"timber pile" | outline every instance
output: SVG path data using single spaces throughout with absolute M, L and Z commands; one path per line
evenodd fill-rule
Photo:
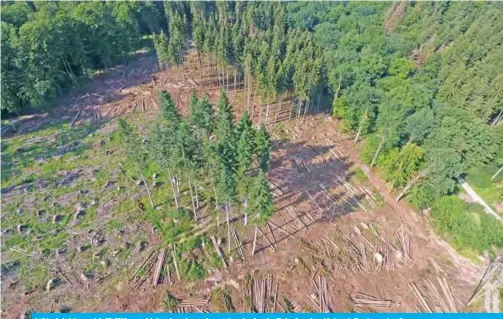
M 195 298 L 191 299 L 185 299 L 180 301 L 177 305 L 176 313 L 192 313 L 196 312 L 203 313 L 208 313 L 208 307 L 209 299 L 198 298 Z
M 128 286 L 132 289 L 136 289 L 144 283 L 148 277 L 156 261 L 156 257 L 155 250 L 152 250 L 136 270 L 133 275 L 128 281 Z
M 334 257 L 341 256 L 346 265 L 335 264 L 333 271 L 342 272 L 349 270 L 355 273 L 376 273 L 382 271 L 389 271 L 394 269 L 396 265 L 400 265 L 407 260 L 412 260 L 410 249 L 410 236 L 405 228 L 399 231 L 395 240 L 401 243 L 400 249 L 396 248 L 389 239 L 380 236 L 372 225 L 366 225 L 362 228 L 371 230 L 377 240 L 368 238 L 357 225 L 351 227 L 356 235 L 350 240 L 348 236 L 343 233 L 338 229 L 336 231 L 336 237 L 333 239 L 328 236 L 318 242 L 318 247 L 324 252 L 323 256 Z
M 277 312 L 278 307 L 283 311 L 285 311 L 285 307 L 280 303 L 279 294 L 279 280 L 274 281 L 272 273 L 262 278 L 249 278 L 246 284 L 243 293 L 243 312 L 273 313 Z
M 319 302 L 317 302 L 313 296 L 309 295 L 308 296 L 318 308 L 320 313 L 327 313 L 331 312 L 330 306 L 330 296 L 328 292 L 328 290 L 327 281 L 325 277 L 318 276 L 317 279 L 318 280 L 312 279 L 315 287 L 317 291 L 317 294 Z
M 409 286 L 418 300 L 421 307 L 423 311 L 430 312 L 438 312 L 453 313 L 458 311 L 455 304 L 455 299 L 445 277 L 436 277 L 436 281 L 437 285 L 429 279 L 424 279 L 425 286 L 431 294 L 429 298 L 419 290 L 416 283 L 409 283 Z M 431 300 L 429 304 L 427 301 L 427 299 Z M 415 305 L 417 309 L 421 309 L 416 305 Z M 433 305 L 433 308 L 430 306 Z
M 393 303 L 391 300 L 382 299 L 377 297 L 366 294 L 365 293 L 357 292 L 357 293 L 351 296 L 351 300 L 353 301 L 354 307 L 361 308 L 368 308 L 377 309 L 378 311 L 382 311 L 382 309 L 387 309 L 391 307 Z

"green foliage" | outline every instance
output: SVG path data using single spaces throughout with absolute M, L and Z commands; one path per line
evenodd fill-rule
M 413 143 L 410 143 L 400 150 L 395 148 L 388 153 L 382 163 L 383 172 L 387 181 L 391 183 L 391 187 L 394 188 L 405 186 L 407 180 L 415 175 L 418 171 L 424 159 L 424 152 L 420 147 Z
M 250 190 L 249 198 L 250 206 L 250 211 L 254 213 L 252 217 L 252 222 L 256 225 L 262 225 L 268 221 L 272 216 L 274 212 L 273 198 L 269 183 L 267 180 L 263 171 L 259 169 L 259 174 L 255 178 L 252 186 Z
M 263 172 L 266 172 L 268 168 L 268 163 L 270 159 L 270 146 L 271 148 L 270 140 L 270 136 L 266 129 L 264 125 L 262 124 L 256 134 L 255 145 L 255 153 L 259 163 L 260 167 Z
M 118 120 L 119 128 L 119 132 L 121 140 L 122 145 L 126 153 L 126 155 L 130 163 L 138 169 L 140 170 L 146 167 L 146 158 L 145 150 L 141 141 L 141 139 L 135 128 L 132 124 L 121 118 Z
M 217 106 L 218 110 L 217 124 L 216 129 L 217 138 L 216 142 L 222 163 L 227 171 L 227 177 L 234 173 L 236 162 L 236 146 L 235 129 L 233 121 L 233 112 L 232 107 L 229 103 L 225 93 L 222 89 L 220 99 Z
M 176 106 L 169 92 L 165 91 L 161 91 L 159 94 L 159 105 L 164 119 L 168 122 L 174 125 L 177 125 L 180 121 L 180 116 L 176 108 Z
M 47 108 L 56 96 L 79 84 L 82 79 L 90 76 L 89 71 L 105 68 L 124 61 L 129 54 L 140 47 L 140 38 L 143 32 L 150 33 L 149 29 L 139 26 L 147 21 L 158 21 L 158 7 L 150 2 L 80 2 L 68 3 L 40 2 L 36 4 L 27 3 L 5 2 L 2 6 L 2 99 L 1 110 L 13 113 Z
M 190 211 L 182 208 L 178 209 L 170 208 L 164 211 L 150 210 L 147 211 L 147 217 L 151 223 L 158 231 L 160 237 L 166 245 L 175 244 L 180 240 L 182 235 L 192 229 L 193 225 L 193 217 Z
M 214 113 L 212 105 L 209 102 L 206 96 L 205 96 L 200 99 L 191 100 L 189 112 L 189 119 L 192 124 L 205 136 L 209 137 L 213 132 L 215 126 Z
M 469 170 L 466 179 L 471 186 L 475 186 L 479 188 L 487 188 L 491 187 L 491 185 L 500 183 L 503 179 L 503 174 L 501 173 L 499 174 L 491 181 L 492 176 L 501 168 L 495 163 L 489 163 L 481 167 L 476 167 Z
M 455 196 L 445 196 L 433 205 L 431 213 L 432 222 L 437 230 L 449 239 L 450 243 L 460 250 L 467 249 L 471 249 L 480 252 L 503 247 L 503 226 L 491 216 L 482 212 L 482 207 L 464 203 L 461 199 Z
M 165 311 L 170 312 L 175 312 L 177 309 L 178 305 L 180 301 L 179 299 L 175 297 L 168 291 L 164 300 L 164 305 Z
M 255 131 L 249 118 L 247 112 L 244 112 L 236 128 L 236 133 L 239 137 L 237 144 L 237 170 L 236 175 L 238 197 L 242 198 L 246 196 L 250 186 L 251 180 L 247 173 L 252 164 L 254 158 L 255 142 Z
M 203 266 L 196 260 L 192 258 L 181 258 L 178 264 L 181 276 L 184 280 L 193 281 L 197 280 L 202 279 L 206 276 L 206 272 Z

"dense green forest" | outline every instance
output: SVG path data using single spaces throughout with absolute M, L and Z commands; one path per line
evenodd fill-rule
M 92 77 L 95 70 L 106 68 L 125 61 L 129 54 L 142 46 L 142 36 L 157 32 L 165 25 L 162 2 L 154 2 L 27 2 L 2 2 L 1 11 L 1 44 L 2 48 L 1 69 L 1 110 L 16 113 L 37 109 L 47 109 L 58 95 L 63 94 L 66 89 L 78 86 L 84 79 Z
M 2 3 L 2 110 L 17 112 L 24 109 L 42 108 L 67 88 L 79 85 L 81 79 L 91 76 L 94 70 L 124 62 L 129 53 L 140 47 L 142 36 L 151 36 L 161 69 L 180 65 L 190 46 L 198 52 L 200 64 L 216 61 L 219 79 L 226 88 L 230 85 L 224 66 L 232 65 L 245 83 L 246 92 L 259 94 L 261 104 L 267 105 L 283 94 L 290 96 L 306 112 L 330 98 L 332 114 L 342 121 L 344 130 L 354 133 L 354 142 L 363 141 L 362 158 L 372 167 L 377 167 L 391 188 L 417 208 L 432 208 L 431 216 L 438 230 L 444 233 L 476 234 L 475 245 L 465 239 L 457 241 L 457 245 L 481 250 L 503 245 L 503 229 L 474 207 L 460 204 L 450 195 L 459 192 L 459 180 L 467 179 L 476 186 L 496 187 L 503 174 L 493 175 L 503 164 L 503 9 L 499 3 L 465 2 L 417 2 L 383 3 L 340 2 L 144 2 L 27 3 Z M 201 121 L 202 135 L 214 128 L 208 118 L 193 112 L 191 122 Z M 500 188 L 496 193 L 496 201 L 502 201 Z M 233 170 L 238 168 L 235 163 L 227 163 Z

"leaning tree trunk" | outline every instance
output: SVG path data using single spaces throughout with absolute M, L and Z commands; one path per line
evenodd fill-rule
M 412 180 L 410 181 L 402 191 L 396 198 L 395 200 L 398 202 L 402 197 L 406 195 L 409 189 L 426 175 L 426 171 L 422 171 Z
M 199 63 L 200 69 L 200 80 L 201 84 L 203 82 L 204 74 L 203 65 L 200 51 L 199 50 L 197 51 Z
M 496 178 L 503 169 L 503 166 L 492 176 L 491 181 L 492 181 Z
M 155 208 L 151 195 L 151 194 L 145 179 L 143 174 L 140 170 L 140 174 L 143 181 L 144 186 L 145 186 L 150 203 L 152 208 Z
M 175 202 L 176 208 L 179 208 L 179 205 L 177 196 L 173 183 L 173 179 L 169 167 L 168 170 L 168 175 L 170 182 L 171 187 L 173 194 Z
M 254 238 L 253 242 L 252 255 L 256 254 L 255 253 L 257 239 L 258 227 L 258 226 L 255 227 Z
M 244 200 L 245 215 L 244 216 L 244 226 L 247 226 L 248 220 L 247 204 L 247 197 L 245 197 Z
M 191 199 L 192 207 L 194 215 L 195 222 L 197 223 L 198 220 L 197 215 L 197 211 L 195 205 L 193 192 L 191 180 L 190 175 L 188 179 L 189 185 L 189 187 Z
M 384 143 L 384 139 L 380 144 L 373 158 L 371 163 L 371 167 L 373 167 L 380 151 Z

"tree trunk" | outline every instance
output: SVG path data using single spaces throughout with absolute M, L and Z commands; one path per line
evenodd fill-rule
M 168 170 L 168 174 L 170 182 L 170 183 L 172 190 L 175 202 L 176 208 L 179 208 L 179 205 L 176 192 L 173 183 L 173 179 L 169 167 Z
M 192 207 L 194 215 L 194 218 L 197 225 L 198 218 L 197 220 L 197 211 L 195 205 L 192 186 L 190 175 L 188 179 L 189 183 L 189 187 L 191 199 Z
M 247 105 L 249 110 L 250 110 L 250 106 L 251 92 L 250 93 L 251 80 L 249 72 L 248 71 L 248 75 L 247 86 L 248 84 L 247 91 Z M 248 113 L 253 114 L 253 111 L 252 109 L 252 112 L 250 112 Z M 253 116 L 252 114 L 252 118 L 253 118 Z
M 373 158 L 371 163 L 371 167 L 373 167 L 380 151 L 384 143 L 384 139 L 380 144 Z
M 290 111 L 289 120 L 291 120 L 292 116 L 295 103 L 295 102 L 294 98 L 291 102 L 292 102 L 291 104 Z
M 257 239 L 258 227 L 258 226 L 255 227 L 254 238 L 253 242 L 252 255 L 256 254 L 255 253 Z
M 245 197 L 244 200 L 245 213 L 244 218 L 244 226 L 247 226 L 248 220 L 247 205 L 247 197 Z
M 354 140 L 354 144 L 355 143 L 357 142 L 361 132 L 362 127 L 362 123 L 360 123 L 358 131 L 356 136 Z
M 180 182 L 178 176 L 179 175 L 175 176 L 175 180 L 177 188 L 177 193 L 179 196 L 180 192 Z
M 356 136 L 354 142 L 355 143 L 357 142 L 361 132 L 363 124 L 366 118 L 367 114 L 367 110 L 366 109 L 364 116 L 360 122 L 360 123 L 357 135 Z
M 226 67 L 226 78 L 227 84 L 226 89 L 228 92 L 229 88 L 229 69 L 228 71 Z
M 495 119 L 492 124 L 493 126 L 497 124 L 498 124 L 498 123 L 502 117 L 503 115 L 503 108 L 499 113 L 497 117 Z
M 227 227 L 228 239 L 227 237 L 228 245 L 228 252 L 230 255 L 231 249 L 231 240 L 230 223 L 230 203 L 231 202 L 227 201 L 226 206 L 226 217 Z
M 213 186 L 215 195 L 215 208 L 217 220 L 217 232 L 219 229 L 219 208 L 218 203 L 217 192 L 215 186 Z
M 496 178 L 503 169 L 503 166 L 492 176 L 491 181 L 492 181 Z
M 200 209 L 199 208 L 199 205 L 198 192 L 196 183 L 194 182 L 195 197 L 196 203 L 196 208 Z
M 259 96 L 259 124 L 262 124 L 262 112 L 263 114 L 262 105 L 262 98 L 263 97 Z
M 234 93 L 234 97 L 236 94 L 236 90 L 237 86 L 236 88 L 237 73 L 237 66 L 234 71 L 234 89 L 233 87 Z
M 199 63 L 200 69 L 200 80 L 201 84 L 203 82 L 204 74 L 203 69 L 203 65 L 201 57 L 201 54 L 199 50 L 197 51 Z
M 142 178 L 143 182 L 147 192 L 150 203 L 152 208 L 155 208 L 151 195 L 151 194 L 145 179 L 143 174 L 140 170 L 140 174 Z
M 396 202 L 398 202 L 402 197 L 406 195 L 409 189 L 426 175 L 426 171 L 422 171 L 412 180 L 410 181 L 402 191 L 396 198 Z
M 266 113 L 265 124 L 267 125 L 269 122 L 269 113 L 270 105 L 268 102 L 266 109 Z

